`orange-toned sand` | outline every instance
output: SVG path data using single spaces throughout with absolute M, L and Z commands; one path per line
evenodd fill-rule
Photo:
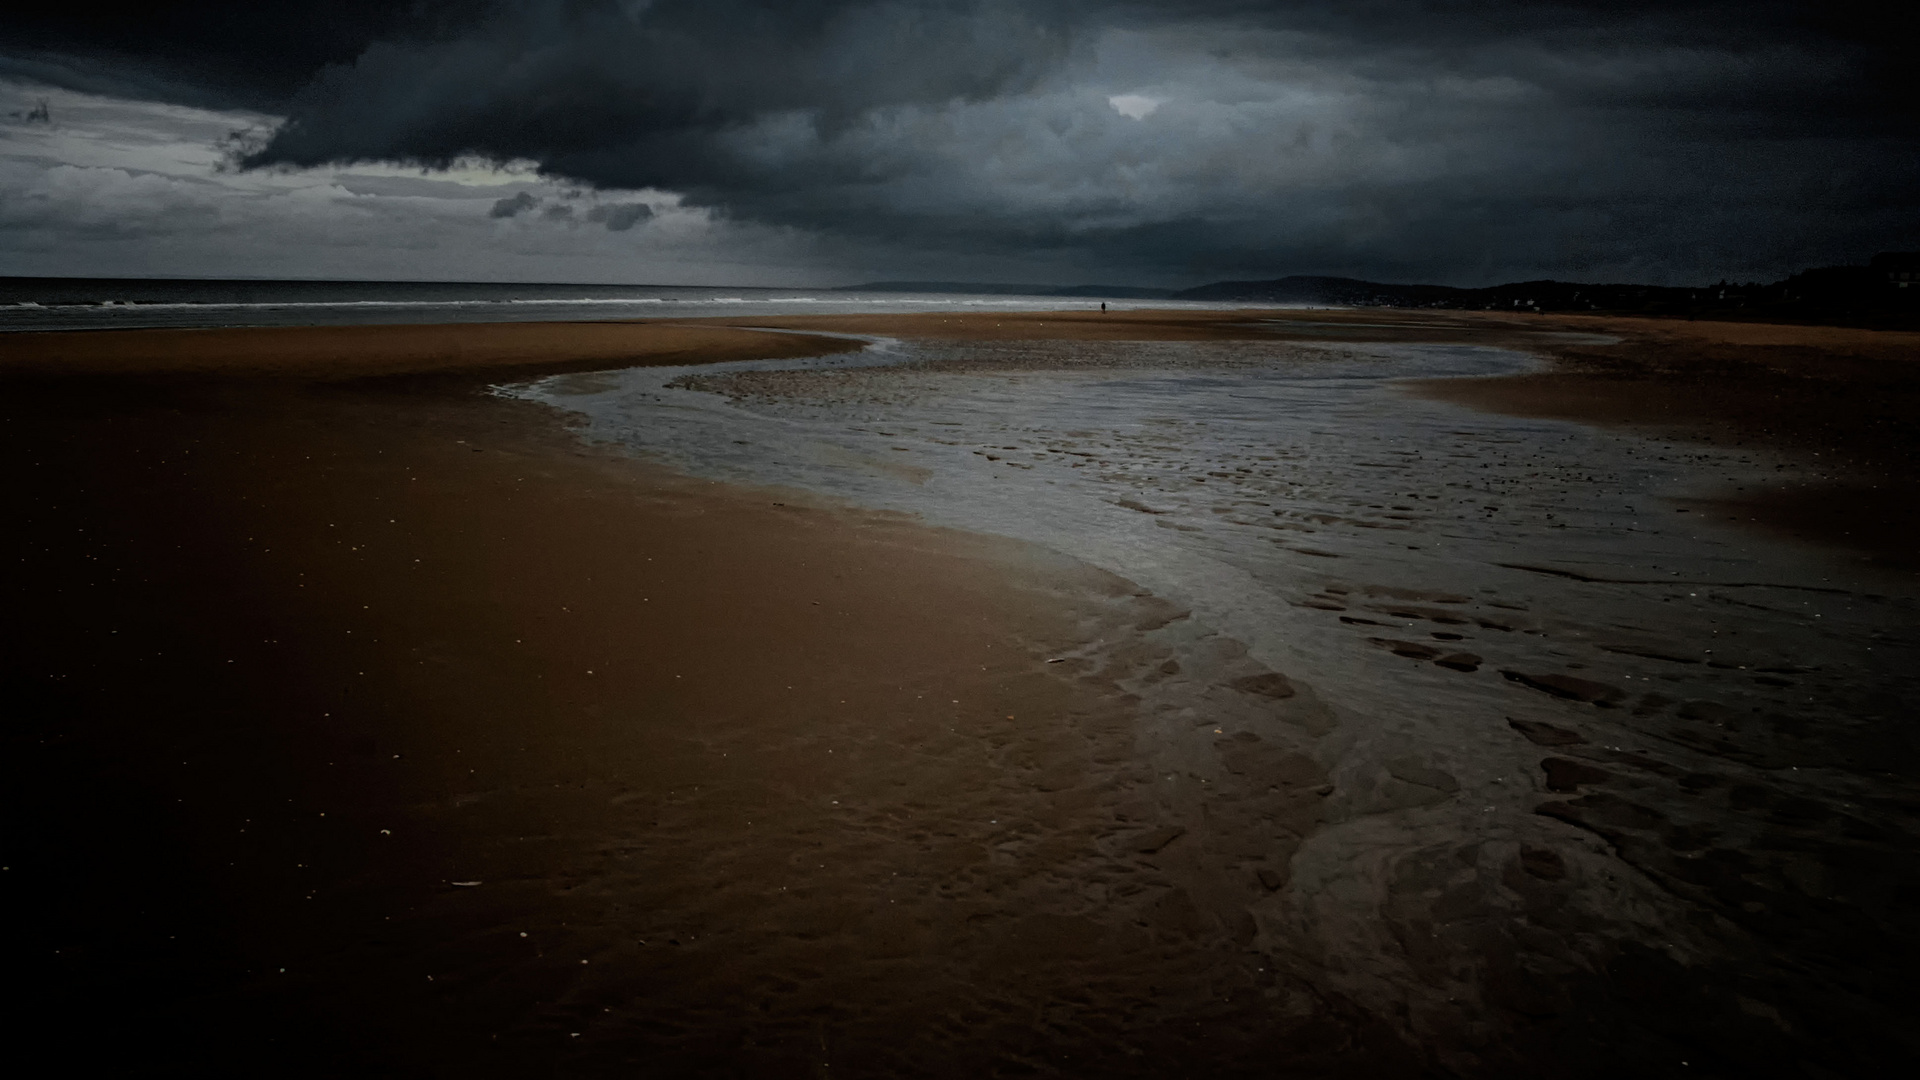
M 8 707 L 6 867 L 17 983 L 36 1002 L 19 1021 L 76 1054 L 202 1074 L 972 1075 L 1016 1068 L 1062 1075 L 1423 1075 L 1432 1063 L 1377 1016 L 1282 969 L 1184 873 L 1177 831 L 1156 827 L 1118 670 L 1047 660 L 1178 615 L 1113 578 L 1012 543 L 931 530 L 891 517 L 689 480 L 583 447 L 536 407 L 483 396 L 484 383 L 534 372 L 834 351 L 844 342 L 707 325 L 610 323 L 0 336 L 0 465 L 14 517 L 0 542 L 9 613 L 0 661 Z M 1428 388 L 1475 405 L 1592 420 L 1694 424 L 1703 438 L 1753 438 L 1790 452 L 1843 445 L 1874 470 L 1911 451 L 1912 335 L 1619 320 L 1287 312 L 872 316 L 762 320 L 757 327 L 960 338 L 1449 340 L 1525 345 L 1557 357 L 1556 373 Z M 1323 773 L 1292 758 L 1207 802 L 1223 835 L 1244 819 L 1249 851 L 1312 831 Z M 1555 329 L 1620 334 L 1621 347 L 1553 344 Z M 1573 1055 L 1606 1045 L 1610 1030 L 1567 1028 Z M 1496 1057 L 1471 1031 L 1437 1034 Z
M 1434 380 L 1417 387 L 1425 395 L 1498 412 L 1641 428 L 1718 445 L 1764 447 L 1802 461 L 1825 481 L 1714 501 L 1727 515 L 1811 543 L 1856 549 L 1889 566 L 1920 567 L 1920 484 L 1912 479 L 1920 473 L 1920 332 L 1759 323 L 1565 315 L 1527 315 L 1441 311 L 1288 309 L 1279 311 L 994 313 L 816 316 L 755 320 L 757 326 L 936 339 L 1011 340 L 1288 340 L 1483 344 L 1533 351 L 1553 361 L 1548 372 L 1499 378 Z M 1612 345 L 1569 341 L 1568 334 L 1613 336 Z
M 1497 333 L 1530 326 L 1614 335 L 1622 340 L 1613 345 L 1543 343 L 1531 346 L 1554 360 L 1552 371 L 1493 379 L 1430 381 L 1419 388 L 1425 395 L 1511 414 L 1643 427 L 1720 446 L 1764 448 L 1796 461 L 1820 482 L 1798 480 L 1777 490 L 1714 502 L 1732 515 L 1807 542 L 1853 548 L 1889 566 L 1920 567 L 1920 482 L 1920 333 L 1849 328 L 1626 318 L 1541 316 L 1488 318 Z
M 721 326 L 605 322 L 139 330 L 135 331 L 0 334 L 0 374 L 16 376 L 294 376 L 308 378 L 415 375 L 449 372 L 487 372 L 497 379 L 525 372 L 823 355 L 849 349 L 857 344 L 828 338 L 770 334 Z
M 1311 993 L 1244 954 L 1245 928 L 1212 916 L 1207 897 L 1173 888 L 1137 755 L 1120 673 L 1046 660 L 1169 614 L 1111 577 L 1016 544 L 686 479 L 581 447 L 542 409 L 477 393 L 537 340 L 543 369 L 685 354 L 690 339 L 714 343 L 713 358 L 819 342 L 699 328 L 599 326 L 128 334 L 118 356 L 109 335 L 9 340 L 0 388 L 0 460 L 14 518 L 0 547 L 10 611 L 0 657 L 9 708 L 7 881 L 16 936 L 14 978 L 37 1002 L 21 1021 L 110 1062 L 201 1073 L 487 1075 L 943 1075 L 1063 1056 L 1098 1075 L 1154 1075 L 1208 1060 L 1220 1071 L 1283 1057 L 1308 1070 L 1406 1057 L 1376 1018 Z M 1311 829 L 1320 777 L 1294 769 L 1305 788 L 1251 819 Z M 1274 988 L 1294 1002 L 1295 1021 L 1267 1024 Z M 86 1042 L 110 1016 L 113 1042 Z

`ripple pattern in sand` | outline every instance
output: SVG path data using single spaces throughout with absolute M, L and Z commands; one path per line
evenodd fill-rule
M 1885 1009 L 1887 967 L 1849 944 L 1863 933 L 1906 956 L 1920 939 L 1894 899 L 1911 886 L 1915 747 L 1900 725 L 1915 694 L 1912 585 L 1706 519 L 1686 498 L 1785 476 L 1785 462 L 1554 422 L 1483 415 L 1399 392 L 1394 378 L 1502 374 L 1536 363 L 1524 354 L 1467 346 L 1019 342 L 910 344 L 882 341 L 860 357 L 562 377 L 512 391 L 580 414 L 586 434 L 718 479 L 784 487 L 1036 542 L 1138 582 L 1170 612 L 1125 639 L 1091 641 L 1077 662 L 1138 698 L 1141 775 L 1164 780 L 1151 812 L 1114 813 L 1164 830 L 1180 891 L 1206 917 L 1252 946 L 1384 1015 L 1456 1069 L 1480 1069 L 1490 1040 L 1580 1012 L 1574 999 L 1643 983 L 1668 985 L 1733 1061 Z M 1312 788 L 1313 808 L 1261 809 L 1262 790 L 1286 801 Z M 1288 687 L 1263 713 L 1261 671 Z

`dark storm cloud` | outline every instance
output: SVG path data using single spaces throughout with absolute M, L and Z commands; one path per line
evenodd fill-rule
M 627 204 L 604 204 L 593 208 L 587 215 L 589 221 L 605 224 L 608 230 L 614 232 L 623 232 L 631 229 L 638 223 L 649 219 L 654 215 L 651 207 L 643 203 L 629 203 Z
M 611 189 L 663 188 L 725 215 L 928 252 L 1042 252 L 1160 279 L 1315 271 L 1463 281 L 1534 275 L 1679 279 L 1780 271 L 1920 242 L 1920 165 L 1907 75 L 1915 16 L 1835 3 L 1306 3 L 947 0 L 627 0 L 502 0 L 492 3 L 280 5 L 270 17 L 233 2 L 168 5 L 173 17 L 134 13 L 105 33 L 44 13 L 5 35 L 7 57 L 144 94 L 216 94 L 287 117 L 246 158 L 255 167 L 384 160 L 439 166 L 470 156 L 533 160 L 548 174 Z
M 984 98 L 1025 87 L 1057 64 L 1064 49 L 1065 30 L 1046 5 L 995 0 L 918 3 L 767 2 L 763 0 L 636 0 L 601 4 L 504 3 L 471 33 L 373 44 L 351 65 L 329 66 L 291 100 L 291 117 L 257 156 L 259 163 L 307 165 L 346 159 L 403 158 L 438 164 L 474 154 L 538 159 L 560 172 L 605 185 L 680 184 L 704 168 L 728 174 L 744 164 L 707 143 L 717 134 L 775 115 L 804 111 L 823 133 L 854 122 L 870 109 Z M 664 160 L 663 144 L 677 144 L 679 164 Z
M 120 2 L 22 4 L 0 24 L 0 72 L 33 75 L 79 91 L 141 97 L 163 97 L 186 104 L 273 110 L 281 106 L 327 64 L 350 63 L 375 41 L 390 37 L 455 33 L 484 19 L 492 5 L 461 0 L 338 0 L 262 3 L 257 0 L 132 0 Z
M 493 203 L 488 216 L 497 219 L 512 218 L 533 208 L 537 201 L 531 194 L 523 191 L 512 196 L 499 199 Z

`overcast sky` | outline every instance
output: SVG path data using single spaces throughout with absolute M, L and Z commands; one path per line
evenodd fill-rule
M 0 26 L 0 273 L 393 278 L 809 285 L 901 278 L 1175 285 L 1309 273 L 1471 285 L 1539 277 L 1669 283 L 1776 278 L 1807 265 L 1860 261 L 1877 250 L 1920 248 L 1920 103 L 1912 73 L 1916 16 L 1847 3 L 1560 3 L 995 0 L 416 0 L 412 3 L 202 0 L 182 4 L 50 5 Z

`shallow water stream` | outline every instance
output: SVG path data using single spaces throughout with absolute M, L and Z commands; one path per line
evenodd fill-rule
M 1033 542 L 1116 573 L 1169 606 L 1130 640 L 1090 641 L 1074 663 L 1112 675 L 1141 699 L 1139 744 L 1172 788 L 1158 796 L 1166 827 L 1190 830 L 1187 887 L 1203 910 L 1252 912 L 1260 947 L 1317 968 L 1317 984 L 1398 1015 L 1409 1037 L 1459 1044 L 1441 1056 L 1470 1071 L 1492 1040 L 1531 1026 L 1593 1023 L 1582 987 L 1623 1000 L 1634 977 L 1685 988 L 1698 1026 L 1730 1060 L 1816 1044 L 1830 1063 L 1881 1060 L 1840 1034 L 1890 1007 L 1888 957 L 1911 954 L 1917 938 L 1897 898 L 1912 879 L 1914 744 L 1904 729 L 1919 669 L 1914 582 L 1716 520 L 1698 499 L 1792 477 L 1784 460 L 1557 422 L 1485 414 L 1416 396 L 1397 379 L 1515 374 L 1540 363 L 1524 353 L 1474 346 L 1267 343 L 875 342 L 854 356 L 570 375 L 501 390 L 578 414 L 584 435 L 713 479 L 791 489 Z M 1311 760 L 1328 780 L 1312 822 L 1280 845 L 1248 847 L 1213 794 L 1284 789 L 1289 782 L 1245 765 L 1253 743 Z

